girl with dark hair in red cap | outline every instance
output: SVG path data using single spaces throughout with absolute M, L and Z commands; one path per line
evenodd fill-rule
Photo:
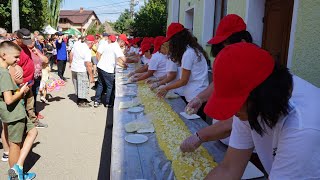
M 195 96 L 205 89 L 206 89 L 209 83 L 208 78 L 208 67 L 207 62 L 208 58 L 207 54 L 189 31 L 184 26 L 179 23 L 171 23 L 168 28 L 166 37 L 165 41 L 169 41 L 169 55 L 171 59 L 181 67 L 181 75 L 179 79 L 173 83 L 171 83 L 158 89 L 157 96 L 160 97 L 164 97 L 170 89 L 171 90 L 183 87 L 182 97 L 186 103 L 191 101 Z M 206 117 L 203 111 L 204 103 L 197 114 L 201 116 L 205 121 Z

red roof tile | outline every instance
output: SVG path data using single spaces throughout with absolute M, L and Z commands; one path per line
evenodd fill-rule
M 81 13 L 80 10 L 61 10 L 60 13 L 60 18 L 67 18 L 71 23 L 76 24 L 84 24 L 89 19 L 91 15 L 93 15 L 99 20 L 97 16 L 96 15 L 93 10 L 83 10 Z

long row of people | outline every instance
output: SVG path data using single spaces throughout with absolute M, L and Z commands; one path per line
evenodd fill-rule
M 208 120 L 207 116 L 211 117 L 213 122 L 207 121 L 210 125 L 206 128 L 199 130 L 196 134 L 189 137 L 181 144 L 181 151 L 186 152 L 194 151 L 204 142 L 219 140 L 229 146 L 223 161 L 207 175 L 207 179 L 240 179 L 249 160 L 253 162 L 269 179 L 305 179 L 320 178 L 319 164 L 320 160 L 319 154 L 320 144 L 317 140 L 320 136 L 320 123 L 316 122 L 318 112 L 313 109 L 320 105 L 314 98 L 319 99 L 319 93 L 302 94 L 298 88 L 299 84 L 293 84 L 296 80 L 286 67 L 277 64 L 270 54 L 253 43 L 251 35 L 246 29 L 246 25 L 242 18 L 233 14 L 224 17 L 218 26 L 216 34 L 208 43 L 212 45 L 211 54 L 215 59 L 213 65 L 213 82 L 209 84 L 208 77 L 208 55 L 199 44 L 194 36 L 181 23 L 170 23 L 165 37 L 135 39 L 131 40 L 132 47 L 127 49 L 125 54 L 128 59 L 137 58 L 136 62 L 141 62 L 145 65 L 129 74 L 129 81 L 134 82 L 145 80 L 151 89 L 155 90 L 158 97 L 163 98 L 170 91 L 177 93 L 187 104 L 185 110 L 188 114 L 198 114 L 204 120 Z M 128 61 L 117 59 L 118 65 L 126 68 Z M 141 59 L 137 56 L 137 42 L 140 42 Z M 316 90 L 312 92 L 320 92 Z

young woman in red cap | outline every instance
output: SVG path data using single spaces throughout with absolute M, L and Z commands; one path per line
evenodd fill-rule
M 163 43 L 163 39 L 166 37 L 160 36 L 159 36 L 155 39 L 154 44 L 154 48 L 152 47 L 150 43 L 146 43 L 142 48 L 142 54 L 144 54 L 149 51 L 153 53 L 149 63 L 148 64 L 148 71 L 145 73 L 141 75 L 137 76 L 133 76 L 128 80 L 131 80 L 133 82 L 144 80 L 153 76 L 158 79 L 159 78 L 165 75 L 166 75 L 166 70 L 167 56 L 161 53 L 160 48 Z
M 315 90 L 313 94 L 299 94 L 299 97 L 292 97 L 293 83 L 292 76 L 287 68 L 279 67 L 276 64 L 270 53 L 250 43 L 237 43 L 226 47 L 218 54 L 213 67 L 214 72 L 213 76 L 214 90 L 205 108 L 205 112 L 210 116 L 218 120 L 224 120 L 234 116 L 229 146 L 223 161 L 209 173 L 206 179 L 240 179 L 245 169 L 254 147 L 268 175 L 268 179 L 320 179 L 320 145 L 319 141 L 320 135 L 320 124 L 317 120 L 320 114 L 314 107 L 319 107 L 320 103 L 313 99 L 320 99 L 320 92 Z
M 166 95 L 169 90 L 176 89 L 184 86 L 183 91 L 183 97 L 187 103 L 188 102 L 191 101 L 195 96 L 205 89 L 206 89 L 209 83 L 208 78 L 208 67 L 207 62 L 208 58 L 207 54 L 193 36 L 184 26 L 179 23 L 171 23 L 168 28 L 166 37 L 165 41 L 169 41 L 169 48 L 170 58 L 181 66 L 181 76 L 179 80 L 175 82 L 160 88 L 157 93 L 157 96 L 162 97 Z M 205 121 L 206 117 L 201 108 L 198 113 Z
M 216 57 L 219 52 L 225 47 L 231 44 L 242 42 L 252 42 L 252 38 L 250 34 L 246 29 L 246 24 L 240 16 L 233 14 L 231 14 L 224 17 L 219 24 L 216 34 L 212 39 L 208 41 L 208 44 L 212 44 L 211 53 L 213 57 Z M 187 138 L 181 145 L 181 150 L 184 152 L 191 152 L 196 150 L 200 146 L 202 142 L 221 140 L 224 144 L 228 145 L 230 135 L 232 127 L 232 118 L 225 121 L 221 121 L 198 131 L 196 135 L 193 135 Z M 189 102 L 185 109 L 188 114 L 193 114 L 197 112 L 204 102 L 208 100 L 213 91 L 213 82 L 208 87 Z M 213 122 L 217 122 L 214 119 Z
M 142 64 L 142 66 L 134 71 L 128 74 L 128 77 L 130 77 L 134 75 L 138 76 L 140 73 L 144 73 L 148 71 L 148 65 L 152 56 L 152 53 L 148 54 L 148 50 L 146 56 L 145 53 L 141 53 L 140 55 L 140 60 Z M 140 52 L 142 52 L 143 49 L 146 49 L 145 44 L 149 44 L 153 45 L 153 42 L 150 42 L 148 38 L 146 36 L 142 41 L 140 45 L 141 45 Z
M 180 79 L 181 73 L 181 67 L 178 66 L 177 63 L 173 62 L 169 57 L 167 60 L 166 66 L 166 70 L 167 74 L 157 79 L 150 79 L 145 82 L 149 85 L 149 86 L 152 91 L 160 86 L 165 85 L 169 83 L 173 83 L 178 80 Z M 161 51 L 163 54 L 168 56 L 169 54 L 169 44 L 168 42 L 164 42 L 161 47 Z M 173 92 L 181 96 L 183 91 L 183 87 L 175 89 L 174 88 Z
M 225 47 L 231 44 L 242 42 L 252 42 L 252 38 L 250 34 L 246 29 L 246 25 L 241 17 L 235 14 L 231 14 L 224 17 L 221 21 L 218 27 L 216 35 L 207 43 L 212 45 L 211 53 L 213 57 L 216 57 L 219 52 Z M 232 127 L 232 123 L 233 119 L 229 118 L 228 120 L 223 121 L 219 121 L 213 120 L 213 124 L 207 127 L 200 130 L 195 134 L 190 136 L 183 141 L 180 147 L 183 152 L 192 152 L 196 150 L 204 142 L 220 140 L 223 143 L 228 146 L 229 142 L 229 137 L 231 133 Z M 189 102 L 185 109 L 186 113 L 192 114 L 196 113 L 204 102 L 208 100 L 213 91 L 213 82 L 205 90 L 200 93 L 193 99 Z M 262 171 L 266 174 L 262 165 L 259 159 L 255 153 L 254 153 L 250 161 L 258 167 Z

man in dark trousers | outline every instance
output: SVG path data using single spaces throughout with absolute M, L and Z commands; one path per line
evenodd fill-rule
M 58 38 L 54 44 L 55 48 L 56 46 L 57 54 L 57 59 L 58 75 L 61 79 L 65 81 L 66 79 L 63 77 L 65 70 L 67 59 L 67 51 L 66 44 L 63 39 L 63 34 L 60 32 L 57 33 L 58 37 Z

